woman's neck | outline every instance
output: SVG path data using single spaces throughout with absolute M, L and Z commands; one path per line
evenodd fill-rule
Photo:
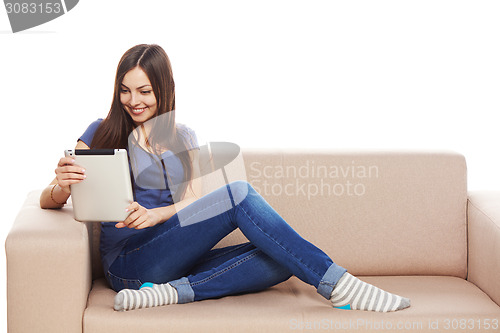
M 141 124 L 135 129 L 137 130 L 136 139 L 139 145 L 143 147 L 146 150 L 152 153 L 162 153 L 170 149 L 166 148 L 168 147 L 163 147 L 157 146 L 156 149 L 153 149 L 151 139 L 151 135 L 150 137 L 152 126 L 149 124 Z
M 138 126 L 144 139 L 144 143 L 145 147 L 149 150 L 151 150 L 150 139 L 149 141 L 149 136 L 151 129 L 146 125 L 142 124 Z

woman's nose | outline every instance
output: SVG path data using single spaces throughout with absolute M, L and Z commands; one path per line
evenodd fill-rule
M 139 105 L 140 103 L 140 95 L 134 92 L 132 92 L 131 95 L 130 99 L 130 103 L 132 106 Z

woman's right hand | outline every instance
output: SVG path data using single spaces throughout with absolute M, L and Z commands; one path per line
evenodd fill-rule
M 70 194 L 70 185 L 78 183 L 82 181 L 86 178 L 85 171 L 83 168 L 75 164 L 75 160 L 71 157 L 64 157 L 59 160 L 56 170 L 55 168 L 57 183 L 59 187 L 66 193 Z

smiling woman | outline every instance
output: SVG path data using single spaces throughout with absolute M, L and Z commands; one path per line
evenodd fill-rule
M 149 119 L 156 115 L 157 109 L 157 102 L 155 96 L 152 92 L 152 87 L 147 75 L 141 68 L 138 66 L 128 72 L 124 77 L 121 85 L 122 87 L 120 91 L 120 100 L 124 108 L 129 114 L 136 125 L 137 126 L 142 124 Z
M 155 131 L 148 128 L 150 142 L 153 148 L 160 146 L 178 146 L 180 150 L 184 150 L 185 146 L 177 136 L 175 124 L 175 113 L 170 111 L 175 110 L 175 85 L 170 61 L 165 51 L 157 45 L 140 44 L 128 50 L 121 58 L 116 73 L 113 99 L 109 115 L 98 128 L 93 138 L 92 148 L 126 148 L 128 143 L 128 137 L 134 128 L 143 124 L 154 116 L 162 115 L 162 123 L 157 126 L 162 131 Z M 188 166 L 188 161 L 183 161 L 184 166 Z
M 265 200 L 248 182 L 234 181 L 201 197 L 199 179 L 192 176 L 198 172 L 198 146 L 194 132 L 184 125 L 175 123 L 175 101 L 174 84 L 170 62 L 164 50 L 157 45 L 142 44 L 131 48 L 122 56 L 117 69 L 113 101 L 107 117 L 94 122 L 80 138 L 79 144 L 92 148 L 127 148 L 130 157 L 137 151 L 135 162 L 155 160 L 160 168 L 142 168 L 141 178 L 145 182 L 133 182 L 135 202 L 126 208 L 131 214 L 123 221 L 101 223 L 100 253 L 106 278 L 111 288 L 118 292 L 115 298 L 114 310 L 125 310 L 177 303 L 183 303 L 247 292 L 256 292 L 285 281 L 293 275 L 316 288 L 318 293 L 331 301 L 333 307 L 386 312 L 400 310 L 410 306 L 409 300 L 367 284 L 347 273 L 346 269 L 335 264 L 326 253 L 300 236 Z M 62 207 L 70 192 L 69 184 L 84 181 L 85 171 L 78 168 L 72 160 L 62 158 L 58 164 L 56 180 L 42 193 L 41 203 L 51 203 L 53 208 Z M 211 249 L 236 228 L 240 229 L 250 242 L 219 249 Z M 175 187 L 166 182 L 159 188 L 153 183 L 164 176 L 174 178 L 174 183 L 183 185 Z M 199 220 L 199 215 L 208 211 L 207 217 Z M 169 156 L 174 157 L 174 163 L 169 163 Z

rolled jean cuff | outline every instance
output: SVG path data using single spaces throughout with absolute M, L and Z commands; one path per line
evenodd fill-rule
M 347 271 L 346 269 L 333 263 L 328 269 L 322 278 L 318 286 L 317 292 L 324 297 L 329 300 L 331 298 L 331 294 L 335 286 L 344 273 Z
M 183 277 L 183 278 L 169 282 L 168 283 L 177 290 L 178 296 L 178 304 L 193 302 L 194 300 L 194 292 L 187 277 Z

